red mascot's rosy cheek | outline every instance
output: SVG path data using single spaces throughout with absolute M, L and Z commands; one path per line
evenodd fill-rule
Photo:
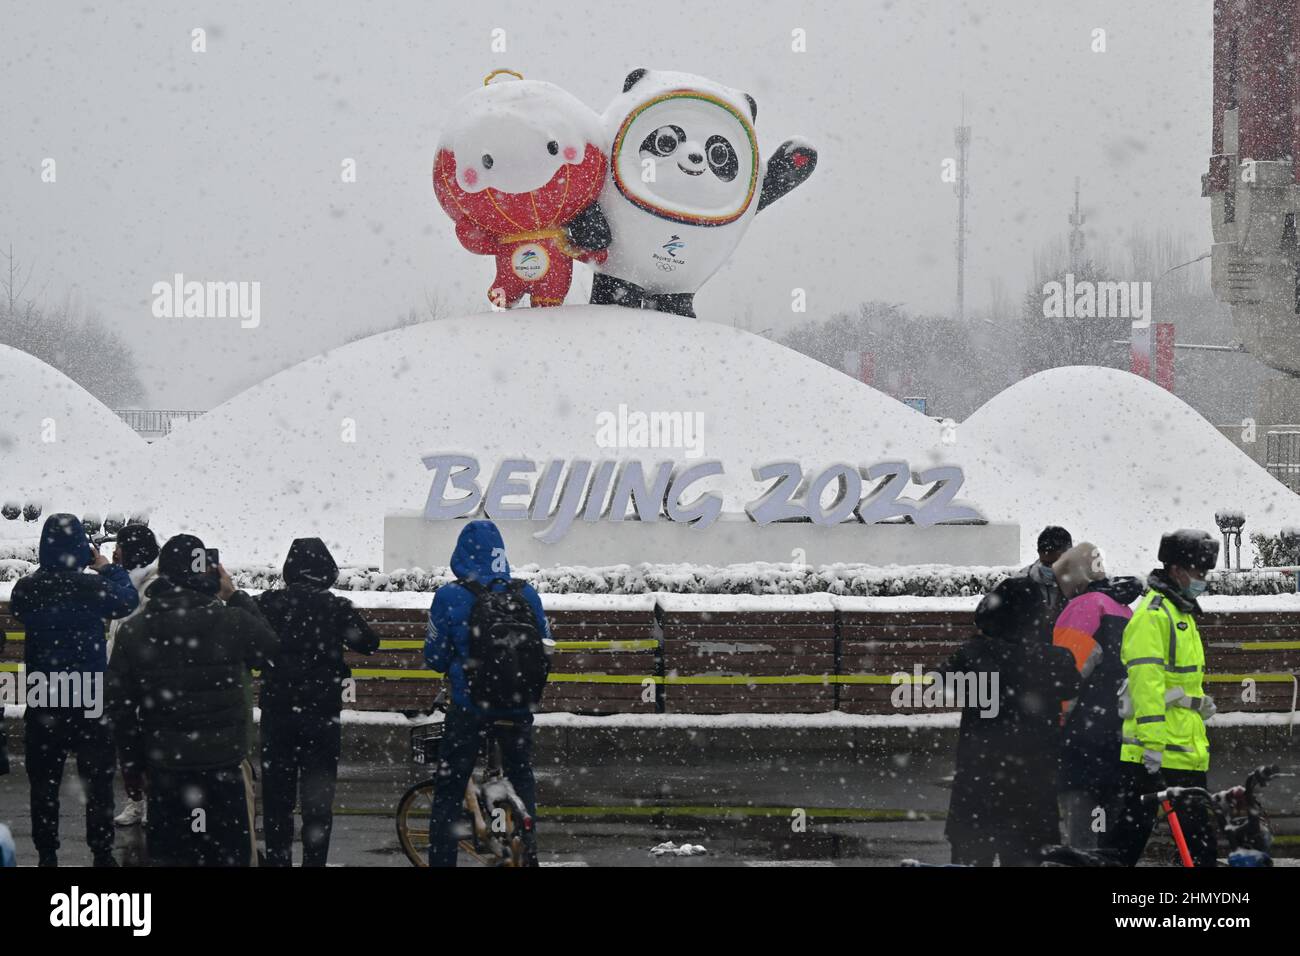
M 571 146 L 567 146 L 563 152 L 564 158 L 568 161 L 573 161 L 577 156 L 577 150 Z
M 441 150 L 437 156 L 434 173 L 435 192 L 443 208 L 454 221 L 467 219 L 484 232 L 499 237 L 562 227 L 598 197 L 606 171 L 605 157 L 597 147 L 588 144 L 579 164 L 561 166 L 546 184 L 530 192 L 509 194 L 490 187 L 474 193 L 466 192 L 457 179 L 456 161 L 450 150 Z M 477 169 L 467 168 L 459 172 L 460 180 L 471 187 L 477 181 Z M 566 147 L 565 153 L 572 149 L 576 157 L 579 153 L 575 147 Z

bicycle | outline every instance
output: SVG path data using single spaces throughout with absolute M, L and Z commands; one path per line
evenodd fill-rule
M 471 837 L 459 841 L 459 847 L 478 863 L 486 866 L 529 867 L 538 865 L 534 819 L 504 774 L 496 728 L 514 726 L 510 720 L 497 720 L 489 727 L 479 757 L 487 759 L 481 773 L 477 766 L 466 785 L 464 808 L 471 822 Z M 397 803 L 396 826 L 399 843 L 405 855 L 415 867 L 428 867 L 430 818 L 436 777 L 430 776 L 408 788 Z M 446 725 L 441 721 L 417 724 L 410 732 L 412 763 L 436 770 L 440 742 Z M 444 695 L 440 695 L 425 717 L 445 711 Z
M 1172 787 L 1142 796 L 1143 805 L 1162 807 L 1173 836 L 1181 867 L 1194 866 L 1175 806 L 1180 801 L 1200 800 L 1207 803 L 1217 832 L 1228 844 L 1227 866 L 1268 867 L 1274 865 L 1271 857 L 1272 837 L 1267 814 L 1258 794 L 1274 777 L 1294 775 L 1282 772 L 1278 765 L 1265 765 L 1252 770 L 1247 776 L 1244 784 L 1213 793 L 1202 787 Z M 1116 850 L 1090 849 L 1055 844 L 1042 847 L 1041 867 L 1120 867 L 1125 866 Z M 960 864 L 928 864 L 907 858 L 900 865 L 905 867 L 964 866 Z
M 1142 796 L 1142 805 L 1162 807 L 1178 853 L 1179 865 L 1190 869 L 1194 864 L 1178 815 L 1177 804 L 1198 801 L 1206 803 L 1217 832 L 1228 844 L 1227 866 L 1273 866 L 1271 855 L 1272 837 L 1267 814 L 1258 793 L 1276 776 L 1286 776 L 1278 765 L 1263 765 L 1249 772 L 1244 783 L 1215 793 L 1200 787 L 1170 787 Z M 1084 850 L 1062 846 L 1044 848 L 1044 866 L 1121 866 L 1116 856 L 1105 851 Z
M 1257 793 L 1272 779 L 1282 773 L 1278 765 L 1259 766 L 1249 773 L 1244 784 L 1214 793 L 1199 787 L 1171 787 L 1142 797 L 1142 804 L 1163 806 L 1183 868 L 1194 866 L 1174 805 L 1177 800 L 1206 802 L 1220 834 L 1227 840 L 1229 848 L 1228 864 L 1234 866 L 1271 866 L 1272 836 L 1267 814 Z

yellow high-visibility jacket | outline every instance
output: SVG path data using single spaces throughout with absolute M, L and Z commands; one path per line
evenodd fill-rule
M 1121 656 L 1127 671 L 1127 694 L 1131 702 L 1131 713 L 1127 713 L 1122 726 L 1121 761 L 1141 763 L 1144 750 L 1163 752 L 1162 769 L 1206 771 L 1209 766 L 1209 744 L 1200 708 L 1204 692 L 1205 651 L 1192 613 L 1182 610 L 1167 596 L 1153 588 L 1144 595 L 1123 634 Z M 1121 714 L 1127 709 L 1121 701 Z

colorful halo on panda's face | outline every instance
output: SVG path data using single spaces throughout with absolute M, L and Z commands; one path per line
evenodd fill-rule
M 639 105 L 624 119 L 614 139 L 611 150 L 611 170 L 614 182 L 620 192 L 629 202 L 658 217 L 682 224 L 702 226 L 721 226 L 735 221 L 747 212 L 757 192 L 760 164 L 756 135 L 748 116 L 720 97 L 694 89 L 676 89 L 662 93 Z M 670 100 L 691 100 L 703 102 L 722 110 L 732 118 L 745 137 L 749 170 L 746 178 L 735 184 L 734 194 L 738 202 L 725 211 L 690 210 L 665 204 L 665 200 L 644 189 L 645 183 L 637 178 L 630 182 L 623 174 L 623 163 L 621 159 L 629 133 L 646 112 Z M 630 161 L 637 169 L 641 168 L 639 142 L 627 143 L 627 148 L 635 152 Z M 743 151 L 745 144 L 736 143 L 735 148 Z M 633 140 L 642 133 L 639 129 Z

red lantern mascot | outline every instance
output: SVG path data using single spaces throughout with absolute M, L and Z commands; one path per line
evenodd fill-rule
M 441 137 L 433 170 L 434 191 L 441 206 L 456 224 L 456 235 L 467 251 L 496 257 L 496 276 L 487 296 L 497 308 L 511 308 L 527 294 L 533 307 L 562 305 L 572 279 L 572 259 L 603 263 L 610 240 L 608 227 L 595 201 L 604 183 L 607 167 L 599 117 L 575 98 L 553 84 L 521 79 L 493 82 L 499 71 L 488 76 L 483 87 L 466 96 L 453 110 L 455 119 Z

